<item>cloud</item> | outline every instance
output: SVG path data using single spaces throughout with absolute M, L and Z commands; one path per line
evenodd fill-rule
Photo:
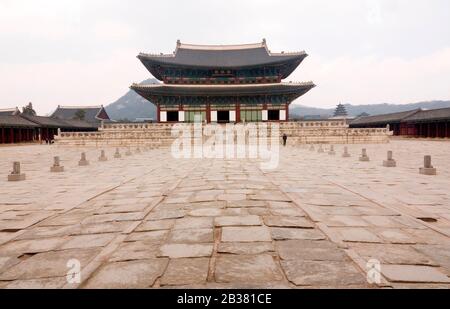
M 68 0 L 58 0 L 60 1 L 48 0 L 31 1 L 23 0 L 9 0 L 11 1 L 2 0 L 0 3 L 0 36 L 14 37 L 22 35 L 29 38 L 54 39 L 61 39 L 79 33 L 80 27 L 81 6 L 78 1 Z
M 139 82 L 147 78 L 149 74 L 136 58 L 135 50 L 125 50 L 110 53 L 96 62 L 84 62 L 69 60 L 56 63 L 48 62 L 33 64 L 10 64 L 0 63 L 0 72 L 8 72 L 8 77 L 0 75 L 0 81 L 3 87 L 1 106 L 9 107 L 17 105 L 22 106 L 31 100 L 40 114 L 48 114 L 58 105 L 106 105 L 113 102 L 128 91 L 128 87 L 134 82 Z
M 329 60 L 311 55 L 290 78 L 294 80 L 313 80 L 318 86 L 295 103 L 313 106 L 328 107 L 336 106 L 340 101 L 356 104 L 387 103 L 395 103 L 399 104 L 438 99 L 450 99 L 450 93 L 448 87 L 450 72 L 450 46 L 427 55 L 410 59 L 395 57 L 382 58 L 373 56 L 368 56 L 356 58 L 352 57 L 342 57 Z
M 177 38 L 187 43 L 210 44 L 230 44 L 255 42 L 265 38 L 273 51 L 292 51 L 304 49 L 311 55 L 293 75 L 292 80 L 312 80 L 319 86 L 300 99 L 298 103 L 314 106 L 333 106 L 340 101 L 365 104 L 384 102 L 402 103 L 433 99 L 448 99 L 450 30 L 450 1 L 446 0 L 345 0 L 341 1 L 321 0 L 233 0 L 221 1 L 199 0 L 186 1 L 174 0 L 0 0 L 0 82 L 4 90 L 0 92 L 0 108 L 23 104 L 32 100 L 40 111 L 47 113 L 59 104 L 108 104 L 124 93 L 131 82 L 143 80 L 151 76 L 135 57 L 138 52 L 173 52 Z

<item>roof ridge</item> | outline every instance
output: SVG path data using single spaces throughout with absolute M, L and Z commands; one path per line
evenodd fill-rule
M 306 85 L 316 85 L 311 80 L 306 82 L 291 82 L 273 83 L 251 84 L 138 84 L 134 83 L 131 87 L 140 88 L 157 88 L 161 87 L 176 88 L 190 88 L 195 87 L 202 88 L 221 87 L 225 88 L 236 87 L 243 87 L 241 88 L 250 87 L 261 87 L 273 85 L 293 86 Z
M 196 44 L 182 43 L 179 39 L 177 42 L 177 49 L 183 49 L 204 50 L 202 49 L 209 50 L 234 50 L 247 49 L 262 48 L 266 47 L 266 41 L 264 40 L 261 42 L 256 43 L 234 44 L 226 45 L 228 44 L 220 44 L 216 45 L 212 44 Z
M 450 109 L 450 107 L 441 107 L 443 108 L 431 109 L 426 109 L 420 108 L 420 111 L 423 112 L 440 111 L 438 110 Z
M 100 106 L 58 106 L 58 109 L 90 109 L 99 108 L 103 108 L 103 105 L 98 105 Z
M 0 109 L 0 112 L 14 111 L 18 110 L 18 107 L 14 107 L 16 108 L 8 108 Z

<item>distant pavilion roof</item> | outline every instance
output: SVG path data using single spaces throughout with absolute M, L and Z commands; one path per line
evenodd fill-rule
M 304 83 L 290 83 L 268 84 L 259 84 L 215 85 L 179 85 L 157 84 L 144 85 L 134 84 L 130 87 L 141 95 L 147 98 L 151 96 L 237 96 L 270 95 L 289 94 L 301 96 L 316 86 L 311 82 L 306 82 Z
M 49 117 L 56 118 L 62 120 L 74 120 L 77 116 L 77 112 L 81 110 L 85 112 L 84 119 L 85 122 L 98 123 L 103 120 L 109 120 L 109 117 L 105 118 L 100 117 L 101 114 L 106 112 L 103 106 L 58 106 L 57 110 Z
M 369 125 L 382 124 L 387 123 L 400 122 L 406 118 L 420 112 L 420 109 L 416 109 L 414 110 L 402 112 L 394 113 L 379 115 L 372 116 L 362 117 L 356 119 L 351 122 L 351 125 Z
M 231 69 L 251 67 L 286 63 L 287 62 L 294 62 L 297 66 L 308 56 L 305 51 L 289 53 L 273 53 L 269 51 L 265 39 L 262 43 L 235 45 L 205 45 L 183 44 L 178 41 L 176 51 L 172 54 L 148 54 L 142 53 L 137 56 L 150 71 L 152 66 L 156 65 L 165 66 L 179 66 L 203 68 L 212 68 Z

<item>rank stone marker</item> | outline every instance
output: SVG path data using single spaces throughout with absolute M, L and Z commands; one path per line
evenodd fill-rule
M 362 153 L 359 159 L 359 161 L 363 162 L 367 162 L 371 160 L 370 159 L 367 154 L 367 150 L 364 148 L 363 150 L 362 148 Z
M 397 167 L 396 162 L 393 158 L 393 153 L 392 151 L 388 151 L 387 156 L 387 160 L 384 161 L 383 164 L 384 167 Z
M 315 149 L 314 145 L 311 145 L 310 149 L 308 150 L 312 151 L 315 151 Z
M 64 167 L 60 165 L 60 157 L 56 156 L 55 158 L 54 156 L 54 163 L 50 170 L 53 173 L 59 173 L 64 172 Z
M 320 144 L 318 151 L 318 153 L 324 153 L 324 150 L 322 144 Z
M 87 166 L 89 165 L 89 161 L 87 161 L 86 157 L 86 153 L 83 152 L 81 155 L 81 160 L 79 162 L 79 166 Z
M 114 155 L 114 158 L 118 159 L 122 157 L 120 153 L 120 152 L 119 148 L 116 148 L 116 151 Z
M 23 181 L 26 179 L 26 175 L 23 173 L 21 173 L 21 169 L 20 162 L 14 162 L 13 165 L 13 170 L 9 176 L 8 174 L 8 181 L 12 182 Z
M 99 161 L 102 162 L 108 161 L 107 156 L 106 158 L 105 152 L 103 149 L 101 152 L 101 156 L 99 157 Z
M 334 147 L 332 144 L 330 147 L 330 151 L 327 153 L 330 155 L 336 155 L 336 153 L 334 149 Z
M 437 169 L 432 166 L 431 161 L 432 161 L 431 156 L 428 155 L 424 157 L 424 167 L 422 168 L 420 168 L 420 174 L 425 175 L 437 175 Z
M 140 154 L 141 152 L 141 150 L 139 146 L 138 148 L 137 146 L 136 153 Z
M 344 148 L 344 152 L 342 156 L 343 158 L 347 158 L 351 157 L 351 156 L 348 151 L 348 147 L 346 145 Z
M 127 156 L 131 156 L 132 154 L 131 150 L 129 148 L 125 154 Z

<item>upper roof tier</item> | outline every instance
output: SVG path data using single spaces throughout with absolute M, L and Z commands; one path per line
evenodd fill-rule
M 183 44 L 178 40 L 177 47 L 173 54 L 146 54 L 142 53 L 137 56 L 145 66 L 154 76 L 160 80 L 164 80 L 164 73 L 161 67 L 202 69 L 224 69 L 237 70 L 241 69 L 274 66 L 283 66 L 281 73 L 283 78 L 288 77 L 308 55 L 304 51 L 292 53 L 272 53 L 268 48 L 265 40 L 261 43 L 237 45 L 203 45 Z

